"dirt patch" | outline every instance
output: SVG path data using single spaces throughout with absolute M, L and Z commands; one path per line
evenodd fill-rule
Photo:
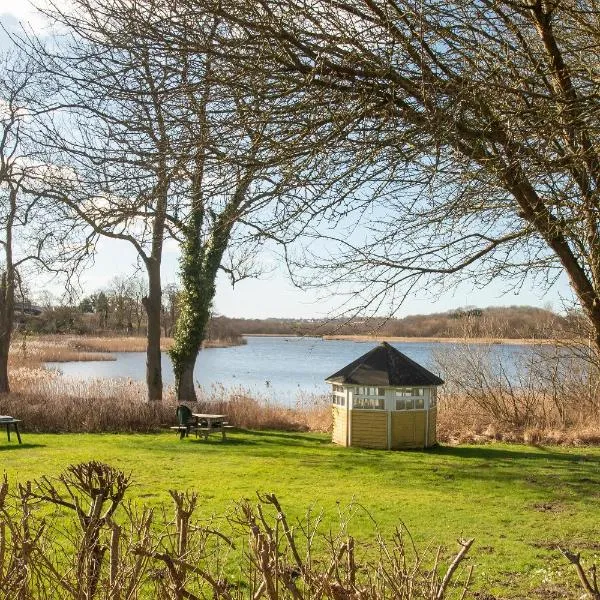
M 572 600 L 575 598 L 580 598 L 581 594 L 568 589 L 559 585 L 545 585 L 531 590 L 531 598 L 538 598 L 546 600 Z
M 540 512 L 545 512 L 558 513 L 564 511 L 564 506 L 557 502 L 543 502 L 539 503 L 536 503 L 532 505 L 533 510 Z
M 571 549 L 575 549 L 578 553 L 581 550 L 585 550 L 600 551 L 600 541 L 578 540 L 574 539 L 567 542 L 563 540 L 539 541 L 529 543 L 532 547 L 549 550 L 558 550 L 558 547 L 567 547 Z

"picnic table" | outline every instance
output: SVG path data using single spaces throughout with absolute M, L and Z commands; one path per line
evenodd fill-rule
M 210 433 L 221 433 L 222 437 L 222 441 L 226 439 L 226 430 L 234 428 L 227 421 L 227 415 L 220 414 L 198 413 L 192 413 L 192 415 L 196 420 L 195 430 L 198 434 L 203 436 L 206 441 Z
M 12 425 L 17 436 L 18 442 L 19 444 L 23 444 L 21 438 L 18 424 L 23 420 L 13 418 L 12 416 L 4 415 L 0 415 L 0 425 L 6 426 L 6 430 L 9 443 L 10 441 L 10 426 Z

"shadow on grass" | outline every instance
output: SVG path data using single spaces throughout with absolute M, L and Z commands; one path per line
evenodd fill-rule
M 504 461 L 537 460 L 548 460 L 575 463 L 585 462 L 598 463 L 600 466 L 600 456 L 578 453 L 556 452 L 543 447 L 537 447 L 539 451 L 523 451 L 521 446 L 513 450 L 506 448 L 499 448 L 492 446 L 437 446 L 424 451 L 429 454 L 444 456 L 451 456 L 459 458 L 473 458 L 483 460 L 500 460 Z
M 427 451 L 428 455 L 458 459 L 453 464 L 437 465 L 431 469 L 431 473 L 439 481 L 444 480 L 458 486 L 463 482 L 479 481 L 489 485 L 506 484 L 531 491 L 536 489 L 545 493 L 549 499 L 567 502 L 584 498 L 597 498 L 600 487 L 599 466 L 600 468 L 600 456 L 583 453 L 559 452 L 540 447 L 538 452 L 520 447 L 513 450 L 509 448 L 481 447 L 462 447 L 440 446 Z M 478 459 L 463 462 L 459 459 Z
M 23 450 L 27 449 L 36 448 L 46 447 L 46 444 L 26 443 L 26 442 L 21 444 L 15 443 L 14 445 L 11 441 L 10 446 L 9 443 L 0 445 L 0 451 L 19 450 Z
M 331 440 L 329 436 L 324 438 L 322 434 L 291 432 L 267 430 L 240 430 L 240 432 L 255 436 L 262 438 L 260 442 L 281 444 L 283 439 L 291 445 L 298 445 L 309 446 L 315 443 L 321 445 L 331 444 Z M 272 441 L 267 438 L 274 438 Z
M 207 441 L 202 438 L 189 438 L 190 442 L 196 445 L 200 445 L 221 446 L 225 447 L 228 446 L 245 446 L 250 445 L 254 446 L 257 445 L 257 442 L 247 438 L 240 438 L 228 437 L 224 440 L 221 440 L 220 437 L 213 436 L 213 438 L 209 437 Z

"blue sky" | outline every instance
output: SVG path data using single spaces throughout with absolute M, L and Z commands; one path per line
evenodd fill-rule
M 339 300 L 322 292 L 300 290 L 293 286 L 288 278 L 280 258 L 274 252 L 266 252 L 261 258 L 265 273 L 257 279 L 239 282 L 234 289 L 224 277 L 219 278 L 214 306 L 217 312 L 230 316 L 253 318 L 280 317 L 301 317 L 312 318 L 334 316 Z M 528 283 L 516 290 L 513 284 L 499 280 L 480 290 L 469 284 L 464 284 L 439 296 L 429 297 L 422 294 L 408 298 L 398 311 L 396 316 L 404 316 L 410 314 L 440 312 L 467 305 L 485 306 L 496 305 L 522 305 L 549 306 L 558 311 L 572 297 L 566 277 L 561 277 L 555 285 L 546 290 Z M 115 276 L 133 274 L 137 264 L 135 252 L 126 242 L 118 242 L 104 239 L 100 244 L 94 264 L 85 270 L 80 279 L 81 289 L 87 294 L 108 286 Z M 35 15 L 27 0 L 0 0 L 0 20 L 9 28 L 17 26 L 19 21 L 26 22 L 38 31 L 44 27 L 43 19 Z M 175 243 L 167 242 L 163 262 L 163 280 L 165 284 L 176 283 L 178 253 Z M 61 287 L 50 281 L 39 283 L 58 297 L 61 292 Z M 3 36 L 0 31 L 0 46 Z

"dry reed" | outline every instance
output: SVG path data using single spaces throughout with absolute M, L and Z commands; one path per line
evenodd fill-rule
M 12 348 L 13 360 L 31 360 L 39 362 L 59 362 L 97 360 L 113 360 L 109 353 L 116 352 L 146 352 L 147 342 L 146 337 L 132 336 L 87 336 L 65 335 L 49 335 L 30 337 L 20 335 L 15 338 Z M 204 347 L 229 347 L 235 343 L 230 340 L 215 339 L 205 341 Z M 173 343 L 173 338 L 161 338 L 161 351 L 168 351 Z
M 585 413 L 581 413 L 581 418 L 566 425 L 559 424 L 540 426 L 535 424 L 519 427 L 498 419 L 484 409 L 475 401 L 459 394 L 444 395 L 438 406 L 437 429 L 437 437 L 440 442 L 450 444 L 485 443 L 498 441 L 536 445 L 564 445 L 575 446 L 600 444 L 600 424 L 597 419 L 591 419 Z

